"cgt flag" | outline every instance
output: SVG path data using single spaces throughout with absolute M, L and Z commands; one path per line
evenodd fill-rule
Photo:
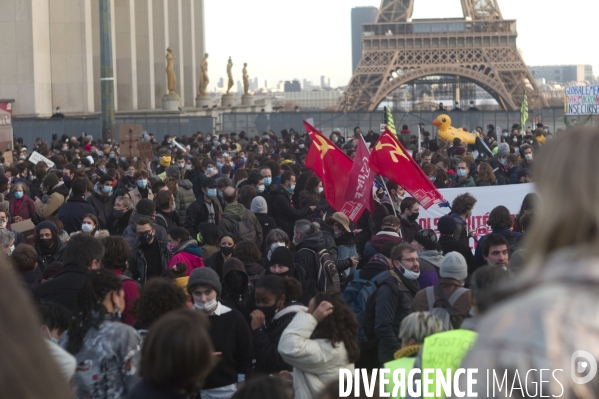
M 316 174 L 322 181 L 323 186 L 326 199 L 329 203 L 336 211 L 344 213 L 348 218 L 354 222 L 358 220 L 366 208 L 362 203 L 347 201 L 343 198 L 347 187 L 349 178 L 349 172 L 352 168 L 353 163 L 351 159 L 343 152 L 310 124 L 304 120 L 304 126 L 312 141 L 312 143 L 306 157 L 305 167 L 314 170 Z
M 405 150 L 402 145 L 387 128 L 375 145 L 369 159 L 371 170 L 375 173 L 388 178 L 395 183 L 400 185 L 426 209 L 435 204 L 441 204 L 446 207 L 447 202 L 419 166 Z
M 361 204 L 374 215 L 374 203 L 372 190 L 375 173 L 370 169 L 369 162 L 370 153 L 363 139 L 359 139 L 352 168 L 349 174 L 348 182 L 344 197 L 345 200 Z

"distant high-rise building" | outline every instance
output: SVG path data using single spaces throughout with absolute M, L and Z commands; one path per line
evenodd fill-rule
M 538 81 L 543 79 L 548 83 L 552 83 L 565 84 L 575 82 L 580 82 L 587 81 L 592 83 L 594 80 L 592 65 L 555 65 L 553 66 L 530 66 L 529 68 L 534 79 Z
M 224 78 L 220 77 L 222 78 L 219 78 L 217 85 L 218 88 L 224 88 Z
M 285 81 L 284 86 L 284 92 L 300 92 L 301 90 L 301 85 L 299 80 L 295 80 L 291 81 Z
M 320 84 L 321 88 L 325 89 L 326 88 L 330 88 L 331 86 L 331 80 L 330 78 L 325 76 L 321 76 L 320 79 Z
M 376 7 L 370 6 L 365 7 L 356 7 L 351 9 L 351 25 L 352 47 L 352 74 L 356 69 L 361 58 L 362 52 L 362 24 L 375 22 L 376 17 L 378 10 Z

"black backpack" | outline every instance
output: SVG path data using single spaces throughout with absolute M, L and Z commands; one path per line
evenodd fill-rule
M 326 249 L 321 249 L 318 253 L 308 248 L 303 248 L 299 251 L 305 250 L 313 253 L 319 266 L 316 278 L 317 287 L 320 292 L 325 292 L 330 286 L 340 291 L 341 291 L 341 286 L 339 273 L 335 263 Z
M 246 241 L 255 243 L 259 245 L 260 243 L 257 242 L 257 234 L 255 229 L 249 218 L 248 210 L 244 210 L 244 214 L 240 220 L 237 220 L 230 216 L 225 214 L 224 213 L 223 218 L 230 220 L 234 223 L 231 233 L 234 235 L 236 242 Z

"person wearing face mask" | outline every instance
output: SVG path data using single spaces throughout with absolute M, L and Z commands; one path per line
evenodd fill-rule
M 188 266 L 186 275 L 189 276 L 194 269 L 204 267 L 204 263 L 202 257 L 203 253 L 196 240 L 191 238 L 189 232 L 184 228 L 178 227 L 170 230 L 168 237 L 169 242 L 167 246 L 172 255 L 168 267 L 169 269 L 174 267 L 177 263 L 182 262 Z
M 293 319 L 297 313 L 307 313 L 308 308 L 294 302 L 302 293 L 302 287 L 299 281 L 291 277 L 284 277 L 274 274 L 270 274 L 261 279 L 256 286 L 255 297 L 256 310 L 251 313 L 251 323 L 253 347 L 253 371 L 257 373 L 270 374 L 277 374 L 283 370 L 292 371 L 292 367 L 284 362 L 278 351 L 278 344 L 283 332 Z
M 217 224 L 222 215 L 222 210 L 219 202 L 217 198 L 217 183 L 215 179 L 211 177 L 206 177 L 202 182 L 202 195 L 197 197 L 195 201 L 191 203 L 186 213 L 183 226 L 189 231 L 192 237 L 195 237 L 199 231 L 199 224 L 207 222 Z
M 47 266 L 54 262 L 60 261 L 63 255 L 66 246 L 60 241 L 58 228 L 51 222 L 44 221 L 38 224 L 35 229 L 34 246 L 38 256 L 38 267 L 42 273 Z
M 13 185 L 11 189 L 13 197 L 10 201 L 9 206 L 9 212 L 13 222 L 19 222 L 28 219 L 30 219 L 35 212 L 35 204 L 32 199 L 27 196 L 29 192 L 28 186 L 21 182 Z
M 0 231 L 0 250 L 3 255 L 5 260 L 9 260 L 7 257 L 11 255 L 15 248 L 15 234 L 10 231 L 3 228 Z
M 219 250 L 205 260 L 205 266 L 215 271 L 222 280 L 223 274 L 223 266 L 225 261 L 231 258 L 234 251 L 236 245 L 236 241 L 232 234 L 226 234 L 220 237 L 219 244 Z
M 417 278 L 421 289 L 437 284 L 439 281 L 439 271 L 441 263 L 443 259 L 443 253 L 439 249 L 437 236 L 433 229 L 423 229 L 416 233 L 415 237 L 411 244 L 416 249 L 418 253 L 420 269 L 420 276 Z
M 401 204 L 403 200 L 403 196 L 399 193 L 405 193 L 405 189 L 393 182 L 389 181 L 386 184 L 387 192 L 383 191 L 383 196 L 380 200 L 380 206 L 376 207 L 374 214 L 375 232 L 381 231 L 382 220 L 387 216 L 392 215 L 400 216 L 401 212 Z
M 317 206 L 323 197 L 323 191 L 324 191 L 321 179 L 317 176 L 310 176 L 307 180 L 305 185 L 305 189 L 300 191 L 299 196 L 299 209 L 303 209 L 310 206 Z
M 95 237 L 98 229 L 98 222 L 96 217 L 92 214 L 86 214 L 83 219 L 82 224 L 80 227 L 82 233 L 92 235 L 90 236 Z
M 156 239 L 156 232 L 152 220 L 143 216 L 135 221 L 135 232 L 139 240 L 139 244 L 132 248 L 132 255 L 128 262 L 129 271 L 133 279 L 143 285 L 149 279 L 155 277 L 159 277 L 168 266 L 170 259 L 170 253 L 165 243 Z
M 210 160 L 209 161 L 205 163 L 205 176 L 208 177 L 216 179 L 220 177 L 219 170 L 216 165 L 217 164 Z
M 89 197 L 88 202 L 94 208 L 94 212 L 92 212 L 98 216 L 99 227 L 103 229 L 106 228 L 108 219 L 112 213 L 113 207 L 113 194 L 114 178 L 107 174 L 100 178 L 99 182 L 94 186 L 94 190 L 91 196 Z
M 132 199 L 134 206 L 142 199 L 147 199 L 154 200 L 154 195 L 148 186 L 149 173 L 145 170 L 139 170 L 134 173 L 133 179 L 136 183 L 135 188 L 128 191 L 127 196 Z
M 254 308 L 252 303 L 254 296 L 254 289 L 253 285 L 249 283 L 249 278 L 244 265 L 242 261 L 233 256 L 223 263 L 223 273 L 221 299 L 222 304 L 241 313 L 246 321 L 250 324 L 250 313 Z
M 532 146 L 528 144 L 525 144 L 520 147 L 520 153 L 523 160 L 522 161 L 520 165 L 522 169 L 532 170 L 534 166 L 534 150 Z
M 446 255 L 441 263 L 440 272 L 440 279 L 438 284 L 420 290 L 415 296 L 411 306 L 411 311 L 429 311 L 435 308 L 451 307 L 453 314 L 451 318 L 451 323 L 454 329 L 459 328 L 463 320 L 468 317 L 471 306 L 471 290 L 463 288 L 467 275 L 467 265 L 463 256 L 456 252 L 451 252 Z M 455 301 L 449 299 L 458 291 L 457 298 Z
M 108 269 L 92 270 L 77 294 L 77 305 L 68 330 L 59 340 L 59 345 L 75 356 L 78 365 L 84 365 L 88 369 L 76 373 L 74 379 L 74 387 L 78 397 L 125 397 L 139 378 L 137 372 L 141 355 L 140 351 L 142 339 L 134 328 L 120 321 L 120 317 L 125 305 L 123 286 L 122 281 Z
M 405 242 L 412 242 L 416 233 L 422 229 L 420 225 L 417 221 L 419 214 L 420 205 L 417 200 L 412 197 L 407 197 L 401 202 L 400 206 L 401 236 Z
M 219 277 L 214 270 L 207 268 L 202 268 L 193 270 L 188 281 L 187 290 L 194 302 L 194 310 L 205 313 L 210 319 L 209 333 L 215 352 L 219 353 L 219 361 L 216 366 L 208 375 L 205 380 L 200 394 L 203 399 L 209 399 L 230 398 L 237 390 L 237 385 L 243 382 L 250 371 L 252 362 L 252 337 L 251 332 L 246 321 L 241 313 L 221 303 L 222 286 Z
M 290 171 L 285 171 L 281 176 L 281 185 L 275 188 L 273 200 L 269 207 L 272 211 L 271 216 L 275 219 L 282 230 L 286 232 L 290 237 L 293 233 L 293 228 L 296 221 L 304 218 L 311 214 L 316 209 L 315 205 L 308 206 L 305 208 L 299 210 L 294 207 L 292 203 L 291 198 L 295 189 L 296 177 L 294 173 Z
M 47 302 L 37 304 L 37 309 L 41 319 L 41 331 L 42 335 L 45 339 L 46 345 L 50 353 L 51 358 L 54 359 L 66 381 L 71 381 L 75 374 L 77 365 L 75 357 L 58 345 L 59 340 L 62 334 L 68 329 L 70 320 L 72 316 L 70 312 L 64 307 L 54 303 Z
M 469 176 L 470 172 L 469 165 L 464 161 L 462 161 L 457 164 L 456 170 L 458 177 L 457 187 L 475 187 L 476 185 L 473 178 Z

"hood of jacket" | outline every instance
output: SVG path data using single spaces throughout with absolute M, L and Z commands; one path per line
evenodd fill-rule
M 308 312 L 308 308 L 302 305 L 297 304 L 293 304 L 286 307 L 280 311 L 276 313 L 273 319 L 273 320 L 277 320 L 288 314 L 295 313 L 306 313 Z
M 261 265 L 255 262 L 249 262 L 245 261 L 243 262 L 245 269 L 246 273 L 249 275 L 255 275 L 261 273 L 264 269 Z
M 298 250 L 302 248 L 306 248 L 311 249 L 318 252 L 318 248 L 323 246 L 324 242 L 323 241 L 323 234 L 320 230 L 314 233 L 303 238 L 303 239 L 296 247 Z
M 230 292 L 236 295 L 242 295 L 246 293 L 249 289 L 249 278 L 245 268 L 240 265 L 234 264 L 238 262 L 230 262 L 223 266 L 222 272 L 223 274 L 223 284 L 227 289 Z M 242 292 L 234 292 L 227 284 L 226 279 L 227 275 L 235 271 L 240 272 L 243 277 L 244 283 Z
M 399 234 L 394 232 L 386 231 L 382 231 L 371 237 L 371 243 L 374 248 L 379 251 L 383 244 L 389 241 L 400 243 L 403 241 Z
M 48 193 L 50 195 L 54 193 L 58 193 L 62 195 L 66 198 L 68 198 L 70 189 L 62 182 L 59 182 L 59 183 L 51 188 Z
M 175 247 L 173 251 L 173 255 L 174 255 L 180 252 L 186 252 L 193 255 L 200 257 L 202 257 L 202 250 L 194 239 L 190 239 L 190 240 L 184 242 Z
M 181 188 L 188 189 L 192 189 L 193 187 L 193 185 L 191 181 L 187 179 L 182 179 L 178 181 L 178 186 Z
M 435 266 L 435 267 L 440 268 L 442 260 L 443 260 L 443 253 L 436 250 L 428 250 L 420 253 L 418 255 L 419 258 L 424 260 L 430 263 Z
M 227 205 L 226 206 L 223 213 L 230 216 L 234 219 L 239 220 L 245 215 L 247 210 L 246 209 L 243 205 L 237 202 L 234 202 Z

